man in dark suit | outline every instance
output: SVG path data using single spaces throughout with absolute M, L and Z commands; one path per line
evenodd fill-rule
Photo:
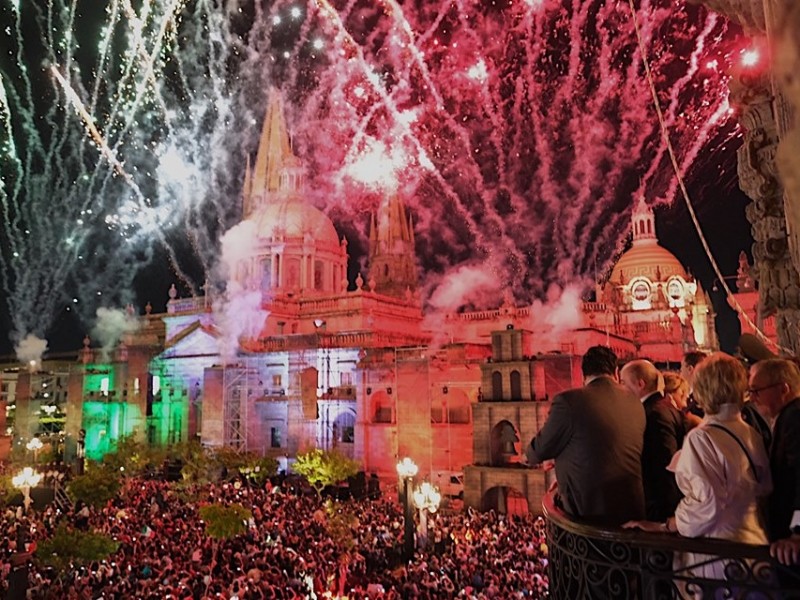
M 751 369 L 747 391 L 751 401 L 757 403 L 767 419 L 775 419 L 769 452 L 773 483 L 773 491 L 770 497 L 768 509 L 768 534 L 772 543 L 771 554 L 784 564 L 797 564 L 800 560 L 800 368 L 792 361 L 774 358 L 757 362 Z
M 676 508 L 682 497 L 673 473 L 667 470 L 673 456 L 682 445 L 686 430 L 685 422 L 681 414 L 662 393 L 663 381 L 657 368 L 648 360 L 636 360 L 624 365 L 620 375 L 621 383 L 639 398 L 644 409 L 646 421 L 642 459 L 642 473 L 646 505 L 647 520 L 662 522 L 673 515 Z
M 587 351 L 582 360 L 584 387 L 563 392 L 554 397 L 546 423 L 534 438 L 526 452 L 529 464 L 534 465 L 554 458 L 559 500 L 565 511 L 572 516 L 599 525 L 619 525 L 644 513 L 644 500 L 641 472 L 641 457 L 645 420 L 642 404 L 616 381 L 617 356 L 607 347 L 595 346 Z

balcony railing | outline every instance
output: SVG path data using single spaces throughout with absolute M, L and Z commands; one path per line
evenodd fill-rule
M 742 544 L 718 540 L 685 538 L 672 534 L 656 534 L 610 528 L 598 528 L 572 520 L 554 504 L 552 495 L 548 494 L 543 502 L 546 521 L 549 556 L 550 597 L 554 600 L 570 600 L 582 598 L 671 599 L 697 598 L 766 599 L 800 598 L 800 568 L 794 569 L 782 566 L 770 558 L 768 547 Z

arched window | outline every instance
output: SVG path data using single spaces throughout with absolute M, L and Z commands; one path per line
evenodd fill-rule
M 522 396 L 521 375 L 519 371 L 513 370 L 510 375 L 511 401 L 518 401 L 522 400 Z
M 354 444 L 355 416 L 351 411 L 347 410 L 340 413 L 336 418 L 333 425 L 336 436 L 336 442 L 340 443 L 349 444 Z
M 493 401 L 503 401 L 503 395 L 502 374 L 498 371 L 494 371 L 492 374 L 492 397 Z
M 324 266 L 322 261 L 316 260 L 314 264 L 314 289 L 320 291 L 323 287 L 323 272 Z

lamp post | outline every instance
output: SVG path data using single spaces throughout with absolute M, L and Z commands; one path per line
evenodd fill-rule
M 25 513 L 27 513 L 32 501 L 30 494 L 30 489 L 38 484 L 41 479 L 42 475 L 34 470 L 30 467 L 24 467 L 20 473 L 12 478 L 12 483 L 14 486 L 22 491 L 24 498 L 24 505 Z
M 37 464 L 38 460 L 38 452 L 43 448 L 43 444 L 38 437 L 34 437 L 26 444 L 26 448 L 30 451 L 32 451 L 34 455 L 34 464 Z
M 441 501 L 441 495 L 438 489 L 429 482 L 424 482 L 413 492 L 413 498 L 414 504 L 420 513 L 420 541 L 419 546 L 423 548 L 427 545 L 428 536 L 427 519 L 428 512 L 433 513 L 437 511 Z
M 407 457 L 397 464 L 397 472 L 402 482 L 402 499 L 404 511 L 404 549 L 403 556 L 405 561 L 409 561 L 412 558 L 414 550 L 414 524 L 411 488 L 414 476 L 418 473 L 418 466 L 409 458 Z

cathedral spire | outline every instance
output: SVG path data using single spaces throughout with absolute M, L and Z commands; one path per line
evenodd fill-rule
M 299 162 L 293 152 L 285 120 L 282 96 L 276 88 L 270 88 L 267 110 L 263 124 L 255 163 L 250 174 L 249 190 L 246 182 L 245 190 L 245 216 L 266 202 L 271 195 L 287 190 L 294 191 L 300 185 Z
M 656 242 L 657 238 L 655 228 L 655 222 L 653 209 L 648 206 L 644 196 L 640 196 L 639 200 L 633 210 L 632 217 L 633 245 L 646 240 Z
M 369 258 L 370 272 L 370 279 L 375 281 L 377 292 L 401 298 L 405 297 L 407 289 L 415 290 L 417 286 L 417 270 L 415 261 L 413 223 L 400 197 L 396 195 L 382 201 L 376 216 L 372 214 L 370 224 L 370 254 Z

